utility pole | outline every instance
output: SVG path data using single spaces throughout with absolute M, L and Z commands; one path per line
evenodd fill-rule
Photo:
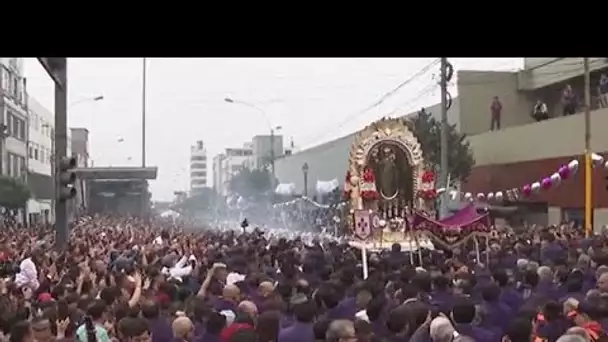
M 142 98 L 141 131 L 142 137 L 141 145 L 142 150 L 141 152 L 142 168 L 146 168 L 146 99 L 147 77 L 147 60 L 144 56 L 142 66 Z M 141 212 L 142 218 L 146 219 L 147 217 L 148 196 L 147 181 L 143 178 L 141 184 Z
M 142 82 L 142 114 L 141 121 L 142 139 L 141 144 L 142 152 L 142 168 L 146 168 L 146 90 L 147 84 L 146 80 L 147 76 L 147 69 L 146 67 L 147 61 L 145 57 L 143 59 Z
M 59 161 L 66 159 L 67 149 L 67 91 L 68 87 L 67 80 L 67 58 L 54 58 L 53 69 L 53 73 L 56 77 L 55 90 L 55 103 L 54 107 L 55 115 L 55 152 L 54 150 L 55 160 L 54 167 L 58 169 Z M 55 213 L 56 243 L 58 248 L 62 250 L 67 246 L 69 235 L 67 201 L 55 200 Z M 59 189 L 62 185 L 58 170 L 55 168 L 55 189 Z
M 270 158 L 271 168 L 272 178 L 271 182 L 272 186 L 274 186 L 275 174 L 275 134 L 274 127 L 271 127 L 270 134 L 270 141 L 271 145 L 270 150 Z
M 585 85 L 584 89 L 585 103 L 585 168 L 585 233 L 588 238 L 593 232 L 593 226 L 592 189 L 592 162 L 591 153 L 592 155 L 591 146 L 591 122 L 590 109 L 591 105 L 590 84 L 590 75 L 589 60 L 586 56 L 584 59 L 584 77 Z
M 442 57 L 440 65 L 441 71 L 441 78 L 440 82 L 441 94 L 441 125 L 440 148 L 440 168 L 439 183 L 447 188 L 445 193 L 448 193 L 449 184 L 447 184 L 447 180 L 449 171 L 448 150 L 448 119 L 447 112 L 448 110 L 447 93 L 448 73 L 447 75 L 448 62 L 446 57 Z M 446 196 L 442 195 L 439 215 L 440 219 L 446 217 L 448 212 Z

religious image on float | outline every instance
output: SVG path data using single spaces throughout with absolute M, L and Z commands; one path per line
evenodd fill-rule
M 391 142 L 381 142 L 375 147 L 371 151 L 368 158 L 368 167 L 372 170 L 375 175 L 377 194 L 378 192 L 377 210 L 386 213 L 385 217 L 390 219 L 399 217 L 403 218 L 402 211 L 413 206 L 414 195 L 413 190 L 413 177 L 412 168 L 408 161 L 407 152 L 397 145 Z

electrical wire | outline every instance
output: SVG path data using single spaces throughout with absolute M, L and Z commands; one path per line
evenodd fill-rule
M 547 70 L 543 71 L 539 70 L 535 70 L 519 69 L 510 71 L 506 70 L 504 71 L 511 72 L 527 72 L 525 71 L 533 72 L 533 75 L 538 76 L 568 75 L 569 78 L 573 78 L 578 76 L 578 73 L 583 71 L 573 68 L 572 69 L 560 70 Z M 478 81 L 456 82 L 456 84 L 467 85 L 486 85 L 498 83 L 504 83 L 504 80 L 490 80 L 486 81 L 480 80 Z M 572 60 L 561 62 L 558 67 L 583 67 L 583 61 Z M 450 86 L 454 85 L 454 83 L 450 81 Z M 567 74 L 572 74 L 571 76 Z
M 416 95 L 411 99 L 401 104 L 391 112 L 387 115 L 389 116 L 400 113 L 406 113 L 404 114 L 399 114 L 399 116 L 408 116 L 415 113 L 417 107 L 420 107 L 416 101 L 430 94 L 439 88 L 439 83 L 433 83 L 424 88 Z
M 350 122 L 356 119 L 362 115 L 384 103 L 386 100 L 394 95 L 401 89 L 426 73 L 439 63 L 440 59 L 438 58 L 429 63 L 396 87 L 383 95 L 379 99 L 369 106 L 346 117 L 344 120 L 337 124 L 337 128 L 335 125 L 331 125 L 331 127 L 324 131 L 320 134 L 316 135 L 314 139 L 310 139 L 315 143 L 305 145 L 316 146 L 318 141 L 324 139 L 330 132 L 341 129 L 345 125 Z

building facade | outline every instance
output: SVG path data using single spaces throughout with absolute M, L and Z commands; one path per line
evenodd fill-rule
M 85 128 L 70 128 L 68 139 L 68 154 L 75 158 L 79 168 L 87 168 L 91 166 L 89 160 L 89 131 Z M 88 193 L 87 182 L 83 179 L 79 178 L 76 184 L 77 196 L 72 203 L 71 214 L 74 215 L 85 212 L 88 205 Z
M 458 86 L 461 98 L 466 100 L 470 143 L 475 155 L 476 164 L 463 190 L 474 193 L 501 190 L 521 186 L 551 175 L 560 166 L 576 158 L 583 164 L 585 128 L 584 109 L 584 67 L 582 58 L 525 58 L 524 70 L 516 73 L 459 73 Z M 513 204 L 535 208 L 528 210 L 536 223 L 557 224 L 563 221 L 582 221 L 584 205 L 584 177 L 582 166 L 576 175 L 557 186 Z M 591 151 L 608 157 L 608 137 L 603 131 L 604 124 L 608 124 L 608 108 L 600 100 L 599 81 L 601 74 L 608 74 L 608 62 L 606 58 L 589 58 L 591 77 Z M 593 172 L 593 225 L 596 230 L 608 223 L 608 195 L 606 173 L 602 168 L 595 168 Z M 503 106 L 503 120 L 501 130 L 489 132 L 488 96 L 499 96 Z M 565 116 L 563 95 L 566 85 L 570 85 L 575 95 L 575 114 Z M 550 119 L 538 122 L 531 115 L 536 100 L 546 102 Z
M 523 70 L 515 72 L 475 71 L 457 71 L 457 94 L 448 113 L 448 120 L 466 134 L 475 158 L 476 164 L 467 180 L 462 185 L 463 191 L 475 194 L 502 191 L 534 182 L 553 173 L 561 165 L 573 158 L 581 159 L 584 149 L 584 95 L 583 58 L 525 58 Z M 308 184 L 314 185 L 317 180 L 343 179 L 346 170 L 349 150 L 354 134 L 276 160 L 276 175 L 281 182 L 293 182 L 301 193 L 303 183 L 302 164 L 308 163 Z M 581 171 L 574 177 L 551 189 L 513 203 L 504 203 L 517 209 L 523 219 L 542 224 L 555 224 L 565 220 L 579 221 L 583 211 L 583 176 Z M 600 99 L 599 80 L 602 73 L 608 73 L 608 60 L 604 58 L 589 58 L 591 74 L 591 150 L 608 158 L 608 135 L 604 134 L 604 123 L 608 124 L 608 108 Z M 608 183 L 605 171 L 599 168 L 593 171 L 594 183 L 594 225 L 596 229 L 608 222 Z M 491 102 L 497 96 L 502 105 L 500 129 L 491 131 Z M 570 85 L 574 94 L 575 114 L 564 116 L 563 93 L 566 85 Z M 550 119 L 538 122 L 532 115 L 534 107 L 539 100 L 547 105 Z M 425 110 L 437 116 L 440 112 L 439 107 L 434 106 Z
M 0 175 L 23 179 L 25 181 L 27 177 L 27 148 L 28 134 L 26 79 L 23 76 L 23 59 L 19 58 L 0 58 L 0 153 Z
M 71 149 L 70 154 L 77 159 L 77 163 L 80 168 L 90 166 L 89 157 L 90 157 L 89 150 L 89 130 L 86 128 L 70 128 L 69 145 Z
M 28 202 L 28 219 L 32 222 L 54 222 L 53 211 L 53 197 L 54 199 L 52 174 L 53 162 L 53 138 L 54 132 L 52 123 L 54 117 L 53 113 L 38 102 L 32 97 L 28 97 L 28 104 L 29 137 L 28 146 L 28 183 L 33 196 Z
M 240 148 L 226 148 L 224 152 L 214 157 L 213 161 L 214 179 L 214 188 L 217 193 L 223 196 L 228 195 L 229 189 L 229 183 L 232 177 L 237 174 L 242 170 L 246 168 L 254 169 L 254 160 L 253 145 L 250 143 L 246 143 Z
M 207 152 L 202 140 L 198 140 L 194 146 L 191 146 L 190 161 L 190 190 L 193 195 L 200 189 L 207 187 L 208 183 L 207 174 Z
M 54 114 L 31 96 L 28 99 L 28 176 L 28 184 L 32 193 L 32 197 L 28 202 L 28 218 L 31 223 L 40 222 L 54 222 L 53 206 L 54 198 L 53 171 L 55 162 L 54 157 Z M 68 133 L 67 154 L 76 158 L 78 167 L 88 167 L 88 130 L 84 128 L 72 128 Z M 71 213 L 75 213 L 75 209 L 83 205 L 86 198 L 84 185 L 78 180 L 76 187 L 78 191 Z M 74 135 L 78 139 L 72 139 Z
M 253 160 L 252 169 L 260 169 L 270 165 L 273 158 L 276 160 L 285 154 L 283 140 L 283 135 L 257 135 L 252 138 L 252 148 Z

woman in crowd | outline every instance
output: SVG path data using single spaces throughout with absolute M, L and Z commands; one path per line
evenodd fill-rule
M 589 341 L 605 341 L 608 318 L 607 275 L 608 258 L 602 251 L 608 240 L 601 236 L 593 237 L 593 257 L 587 255 L 582 243 L 588 243 L 575 230 L 535 229 L 516 235 L 502 231 L 490 241 L 489 266 L 476 263 L 472 246 L 462 245 L 458 251 L 422 251 L 422 264 L 410 264 L 408 255 L 395 246 L 392 252 L 369 255 L 369 277 L 363 280 L 360 253 L 345 244 L 306 242 L 299 239 L 269 239 L 258 232 L 181 231 L 154 221 L 146 223 L 132 219 L 96 218 L 82 222 L 72 230 L 69 246 L 59 254 L 53 247 L 53 232 L 49 230 L 28 231 L 8 229 L 0 232 L 0 252 L 18 264 L 26 262 L 27 267 L 9 274 L 0 281 L 0 326 L 5 340 L 46 342 L 55 340 L 89 342 L 121 341 L 188 342 L 279 342 L 488 341 L 530 342 L 534 339 L 553 342 L 575 334 Z M 598 281 L 597 293 L 583 296 L 583 286 Z

